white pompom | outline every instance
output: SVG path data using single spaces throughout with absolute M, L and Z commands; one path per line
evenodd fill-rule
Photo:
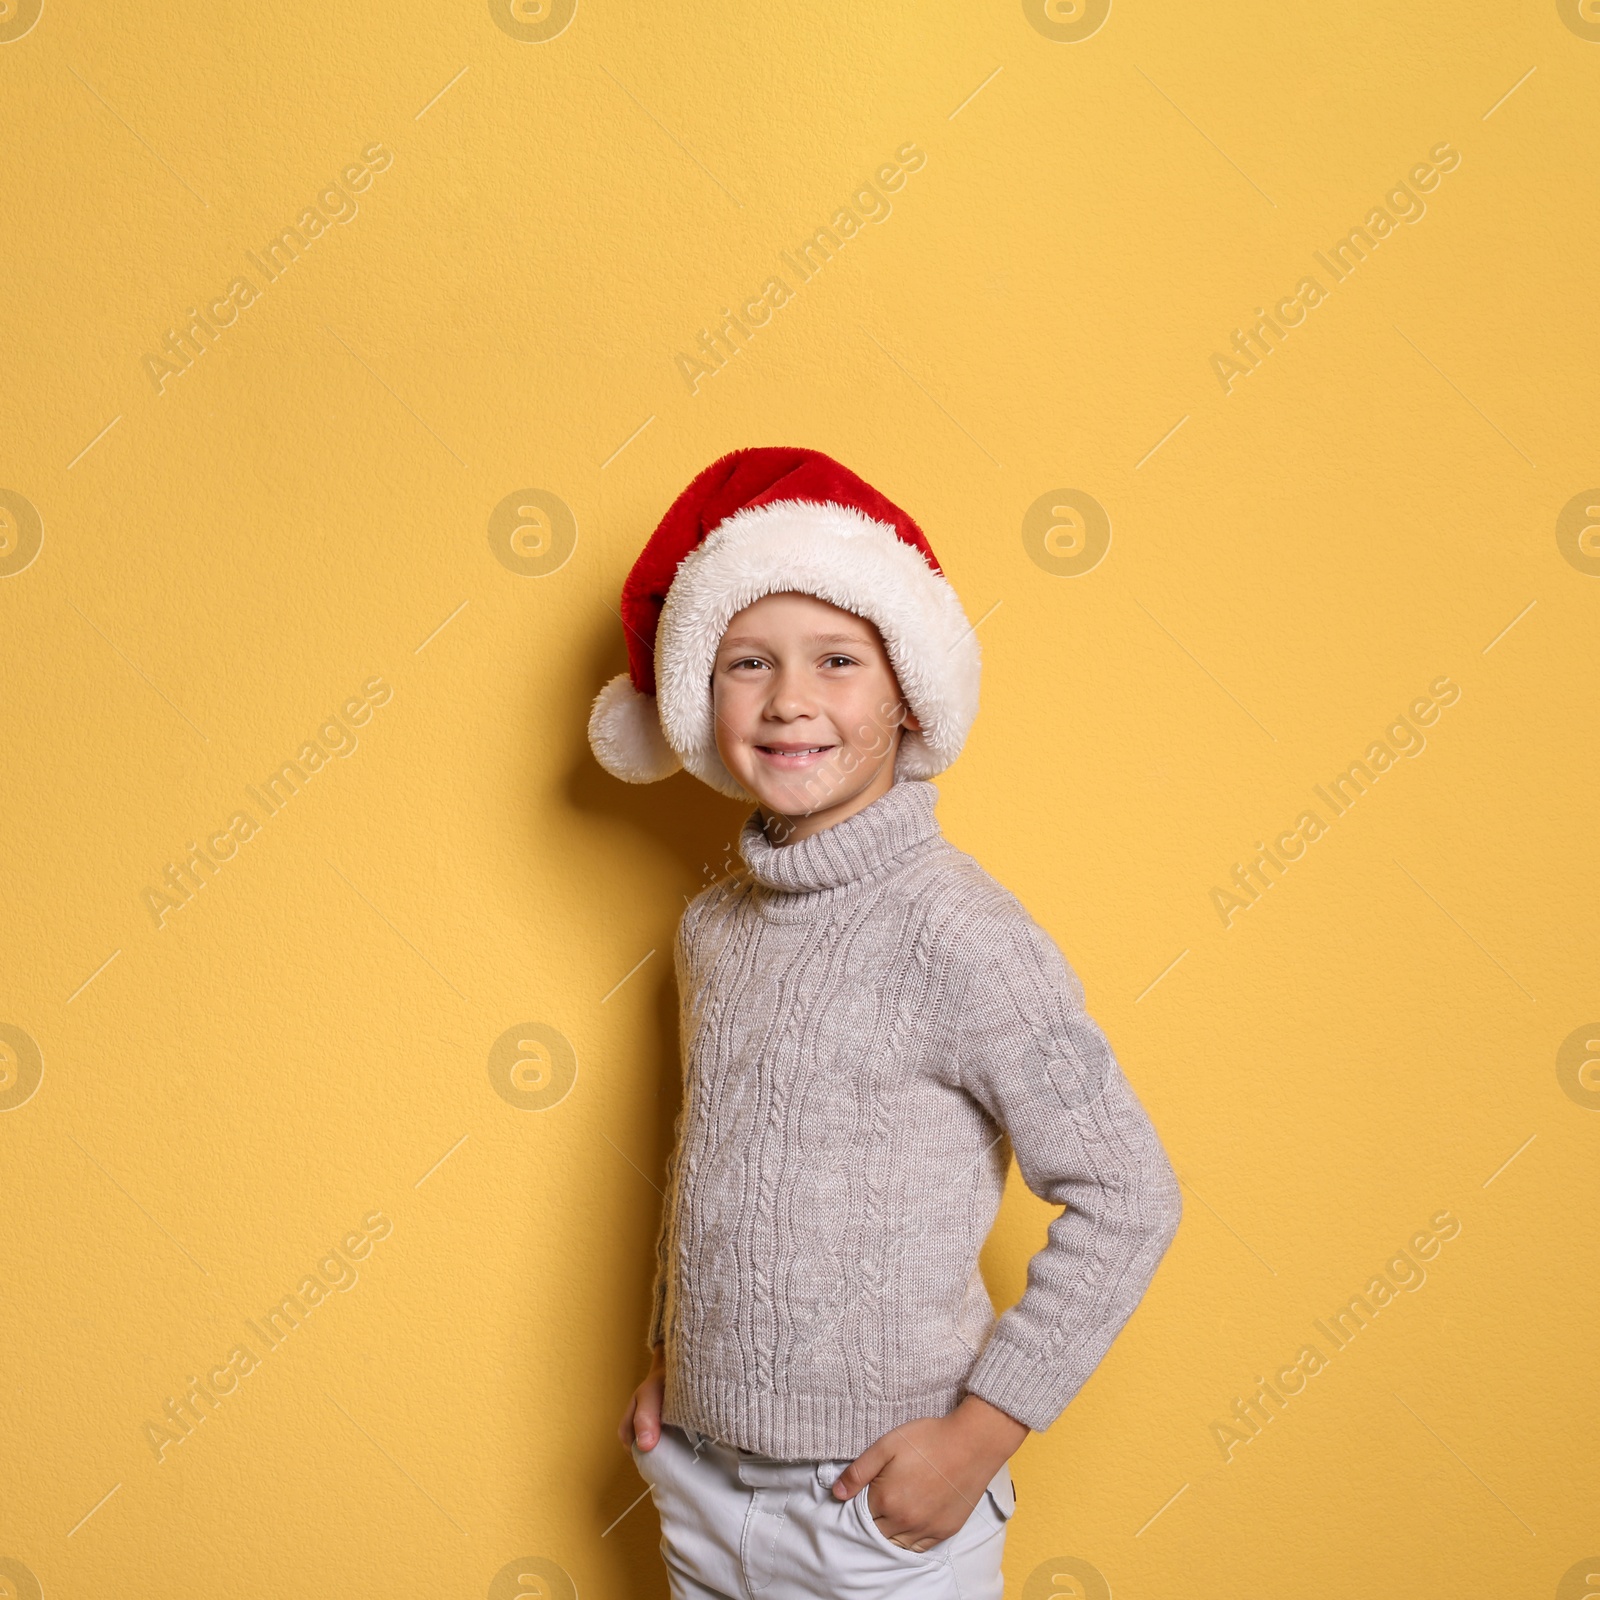
M 656 700 L 635 690 L 626 672 L 609 681 L 595 699 L 588 724 L 588 740 L 597 759 L 610 774 L 626 782 L 641 784 L 662 780 L 681 768 L 680 756 L 668 745 L 659 719 Z

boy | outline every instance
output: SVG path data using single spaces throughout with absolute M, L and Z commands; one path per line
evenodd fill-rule
M 619 1426 L 657 1505 L 674 1597 L 788 1600 L 824 1595 L 1000 1600 L 1000 1558 L 1014 1498 L 1007 1462 L 1030 1430 L 1046 1429 L 1087 1379 L 1143 1295 L 1180 1219 L 1179 1187 L 1157 1136 L 1084 1004 L 1081 983 L 1019 901 L 940 835 L 930 778 L 956 758 L 977 710 L 977 641 L 920 528 L 872 487 L 818 451 L 756 448 L 721 457 L 673 502 L 622 591 L 631 670 L 597 697 L 588 730 L 600 762 L 626 781 L 651 782 L 683 766 L 720 792 L 756 801 L 738 846 L 749 873 L 711 885 L 684 912 L 675 948 L 685 1092 L 668 1177 L 648 1340 L 652 1361 Z M 1059 1206 L 1020 1301 L 997 1320 L 977 1265 L 1013 1152 L 1030 1191 Z

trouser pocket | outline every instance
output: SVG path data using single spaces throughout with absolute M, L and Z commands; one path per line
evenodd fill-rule
M 656 1444 L 647 1451 L 641 1448 L 636 1439 L 631 1443 L 630 1448 L 636 1468 L 644 1479 L 652 1484 L 658 1479 L 667 1463 L 669 1453 L 683 1446 L 682 1437 L 673 1425 L 663 1423 Z
M 741 1536 L 741 1561 L 747 1586 L 752 1594 L 759 1594 L 769 1585 L 776 1573 L 779 1556 L 779 1542 L 785 1527 L 789 1494 L 782 1489 L 762 1488 L 752 1493 Z
M 939 1541 L 924 1551 L 918 1551 L 889 1539 L 874 1519 L 868 1499 L 869 1482 L 851 1501 L 859 1523 L 868 1537 L 883 1550 L 915 1566 L 924 1566 L 938 1559 L 948 1541 Z

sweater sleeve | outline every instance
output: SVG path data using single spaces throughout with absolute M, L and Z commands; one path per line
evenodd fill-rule
M 1008 1136 L 1029 1191 L 1063 1210 L 1048 1223 L 1047 1242 L 1029 1261 L 1025 1294 L 998 1319 L 964 1387 L 1037 1432 L 1049 1427 L 1085 1383 L 1135 1309 L 1178 1227 L 1182 1206 L 1178 1181 L 1149 1117 L 1122 1073 L 1106 1037 L 1084 1008 L 1083 987 L 1049 935 L 1017 903 L 1014 914 L 985 927 L 970 967 L 957 1017 L 962 1084 Z

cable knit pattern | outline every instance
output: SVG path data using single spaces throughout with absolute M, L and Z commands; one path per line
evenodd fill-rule
M 1137 1305 L 1180 1222 L 1180 1189 L 1156 1132 L 1085 1005 L 1081 982 L 1019 900 L 940 834 L 931 783 L 905 778 L 861 812 L 804 840 L 774 848 L 753 813 L 740 836 L 747 871 L 702 891 L 683 914 L 675 946 L 685 1087 L 669 1167 L 647 1344 L 666 1339 L 664 1419 L 780 1459 L 851 1459 L 898 1424 L 947 1413 L 973 1392 L 1037 1431 L 1048 1427 L 1081 1388 Z M 1029 1265 L 1024 1296 L 997 1319 L 977 1266 L 1013 1153 L 1029 1190 L 1061 1209 Z

